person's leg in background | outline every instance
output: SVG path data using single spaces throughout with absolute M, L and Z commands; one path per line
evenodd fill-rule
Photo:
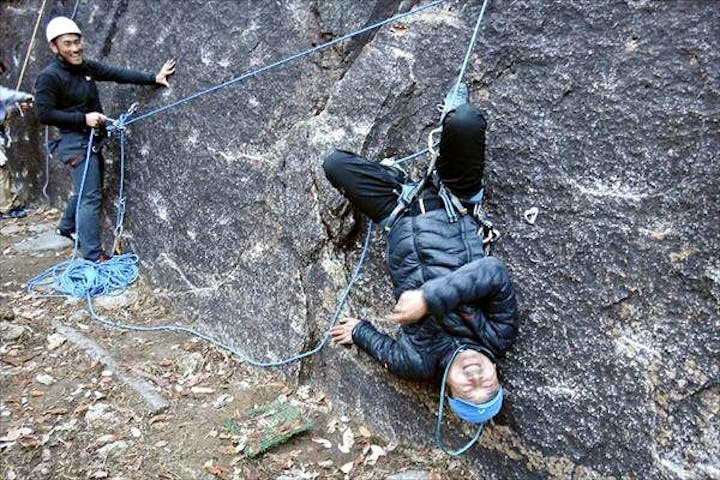
M 4 218 L 21 218 L 26 216 L 25 210 L 19 203 L 12 176 L 12 173 L 7 162 L 6 149 L 5 151 L 4 139 L 0 135 L 0 214 Z

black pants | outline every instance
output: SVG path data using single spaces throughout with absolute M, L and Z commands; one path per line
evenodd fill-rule
M 439 154 L 436 166 L 443 183 L 455 194 L 464 198 L 470 198 L 482 188 L 486 122 L 479 110 L 468 103 L 445 115 L 439 149 Z M 379 222 L 388 216 L 396 206 L 402 183 L 400 176 L 391 169 L 349 152 L 337 150 L 324 160 L 323 166 L 326 176 L 332 185 L 337 189 L 357 208 L 375 222 Z

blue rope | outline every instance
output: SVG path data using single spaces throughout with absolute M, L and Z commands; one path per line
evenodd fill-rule
M 76 0 L 72 13 L 70 18 L 74 20 L 74 19 L 76 15 L 79 3 L 79 0 Z
M 446 383 L 450 368 L 457 355 L 465 348 L 465 345 L 460 345 L 454 352 L 447 364 L 444 372 L 441 384 L 441 388 L 436 427 L 436 443 L 439 448 L 447 454 L 451 456 L 458 456 L 464 453 L 478 441 L 484 430 L 484 423 L 480 425 L 472 438 L 463 446 L 456 450 L 449 449 L 444 443 L 442 437 L 442 424 L 444 413 L 445 400 L 446 398 L 445 391 Z
M 137 116 L 127 121 L 125 125 L 129 125 L 135 122 L 176 107 L 205 95 L 212 93 L 244 80 L 248 78 L 292 62 L 316 52 L 326 49 L 334 45 L 387 24 L 392 23 L 400 19 L 420 12 L 445 2 L 447 0 L 437 0 L 428 4 L 405 13 L 399 14 L 333 40 L 262 67 L 249 71 L 220 84 L 206 89 L 174 102 Z
M 84 298 L 88 296 L 109 295 L 117 294 L 137 279 L 139 272 L 138 266 L 139 258 L 133 254 L 115 255 L 105 262 L 97 263 L 87 260 L 75 258 L 63 261 L 28 281 L 26 288 L 28 292 L 37 289 L 49 289 L 56 293 L 44 294 L 39 295 L 45 297 L 63 297 Z
M 113 232 L 113 249 L 119 249 L 119 244 L 123 231 L 125 209 L 124 186 L 125 156 L 125 151 L 126 129 L 124 125 L 130 113 L 128 112 L 121 115 L 118 120 L 109 131 L 119 131 L 120 155 L 120 167 L 119 184 L 116 208 L 116 221 L 115 228 Z
M 222 349 L 237 357 L 247 364 L 257 367 L 264 368 L 283 366 L 313 355 L 322 349 L 328 342 L 331 337 L 330 330 L 336 325 L 348 297 L 358 277 L 371 243 L 373 228 L 373 223 L 369 222 L 368 229 L 363 248 L 347 286 L 340 297 L 337 307 L 328 327 L 325 332 L 322 339 L 315 348 L 282 360 L 264 362 L 253 359 L 241 351 L 225 344 L 205 334 L 188 327 L 175 325 L 141 326 L 114 322 L 98 315 L 92 307 L 92 300 L 91 295 L 87 295 L 88 308 L 91 315 L 94 320 L 106 326 L 123 330 L 146 332 L 156 332 L 160 331 L 190 334 Z
M 38 275 L 27 282 L 26 287 L 27 292 L 40 288 L 47 288 L 57 293 L 44 295 L 83 298 L 90 296 L 114 294 L 123 289 L 136 280 L 138 276 L 138 256 L 131 254 L 114 256 L 110 260 L 100 263 L 78 258 L 79 235 L 76 235 L 73 251 L 71 258 L 56 265 Z M 90 130 L 83 169 L 83 174 L 77 196 L 76 210 L 75 214 L 76 222 L 76 231 L 85 184 L 92 148 L 95 129 Z
M 484 0 L 483 4 L 474 29 L 473 34 L 467 48 L 466 52 L 453 92 L 452 96 L 455 96 L 463 79 L 473 51 L 477 38 L 482 20 L 489 0 Z
M 46 200 L 49 202 L 50 200 L 47 190 L 49 185 L 49 165 L 51 154 L 50 155 L 49 136 L 49 127 L 45 126 L 44 136 L 45 148 L 45 181 L 43 186 L 42 193 Z

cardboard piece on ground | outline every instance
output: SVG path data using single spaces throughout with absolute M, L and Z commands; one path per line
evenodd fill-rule
M 288 402 L 276 399 L 268 403 L 245 411 L 243 417 L 237 422 L 231 419 L 226 419 L 223 425 L 228 432 L 237 438 L 242 438 L 245 444 L 242 450 L 246 457 L 254 457 L 272 448 L 285 442 L 295 435 L 313 428 L 313 421 L 306 417 L 295 407 Z

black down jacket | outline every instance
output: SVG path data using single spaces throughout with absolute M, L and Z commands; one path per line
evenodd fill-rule
M 516 299 L 509 273 L 503 263 L 494 257 L 485 257 L 482 248 L 482 238 L 477 235 L 478 223 L 468 214 L 452 224 L 448 219 L 446 212 L 441 208 L 417 215 L 400 217 L 387 236 L 387 259 L 396 299 L 403 291 L 420 288 L 423 292 L 430 313 L 418 322 L 402 326 L 402 334 L 396 339 L 377 331 L 371 323 L 364 321 L 355 326 L 352 334 L 354 343 L 398 376 L 419 380 L 432 381 L 440 378 L 451 353 L 462 344 L 481 347 L 493 356 L 500 356 L 513 344 L 518 332 Z

